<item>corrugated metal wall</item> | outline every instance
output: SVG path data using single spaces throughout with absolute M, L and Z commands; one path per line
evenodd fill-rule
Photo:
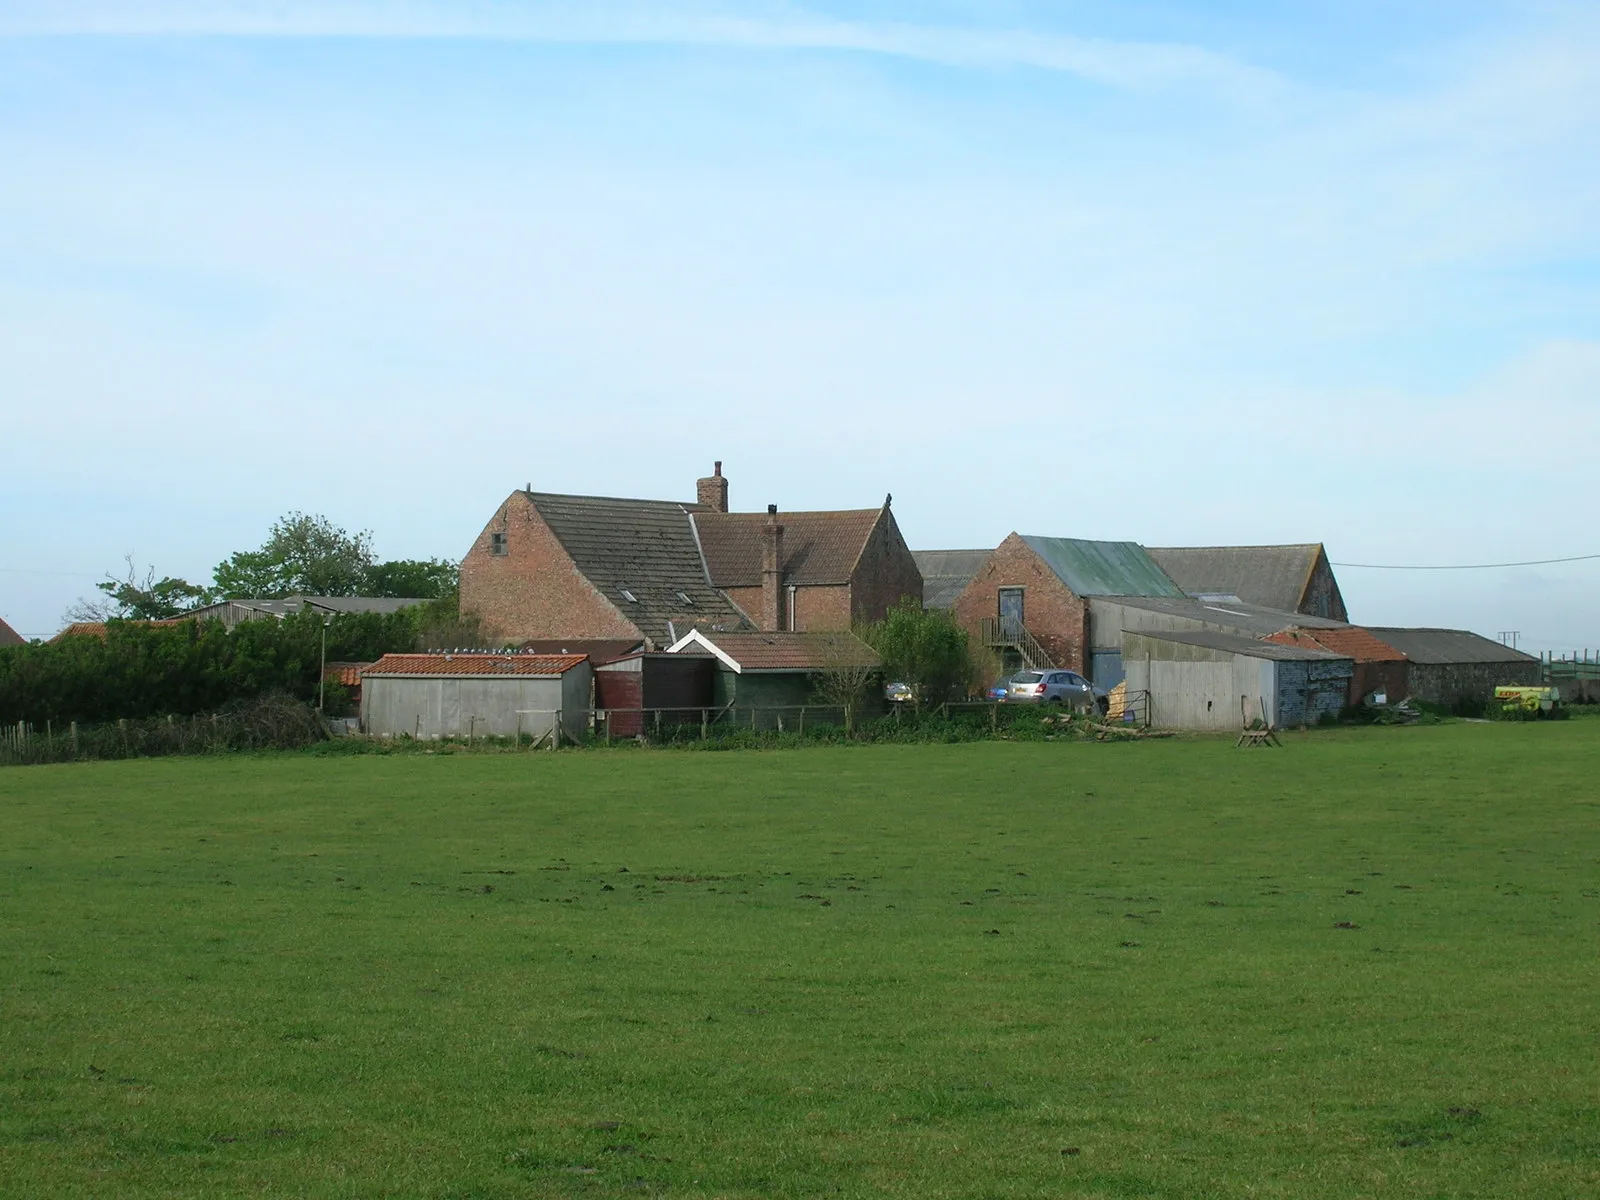
M 548 712 L 563 711 L 565 730 L 574 735 L 582 732 L 588 697 L 588 671 L 576 669 L 561 677 L 403 677 L 369 676 L 363 681 L 362 724 L 364 731 L 375 736 L 414 736 L 424 738 L 479 736 L 512 736 L 518 731 L 538 737 L 549 733 L 553 719 Z

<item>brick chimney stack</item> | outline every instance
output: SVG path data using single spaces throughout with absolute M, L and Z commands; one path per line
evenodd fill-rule
M 712 476 L 697 479 L 697 503 L 716 512 L 727 513 L 729 509 L 728 480 L 721 474 L 722 462 L 716 461 Z
M 779 631 L 783 630 L 782 551 L 784 527 L 777 520 L 777 505 L 769 503 L 766 522 L 762 531 L 762 601 L 761 628 L 765 631 Z

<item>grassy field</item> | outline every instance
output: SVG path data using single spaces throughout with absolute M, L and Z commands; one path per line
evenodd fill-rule
M 0 1194 L 15 1196 L 561 1197 L 664 1193 L 714 1197 L 1586 1197 L 1600 1191 L 1600 722 L 1332 731 L 1287 738 L 1285 750 L 1235 751 L 1228 741 L 882 747 L 763 753 L 636 752 L 329 759 L 290 755 L 20 768 L 0 772 Z

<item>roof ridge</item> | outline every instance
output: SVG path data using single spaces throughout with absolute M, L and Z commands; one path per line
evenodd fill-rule
M 677 500 L 662 500 L 640 497 L 629 497 L 565 493 L 549 493 L 519 488 L 519 493 L 533 500 L 544 498 L 563 500 L 575 500 L 602 501 L 618 503 L 659 505 L 679 507 L 687 511 L 706 511 L 706 506 L 697 503 Z

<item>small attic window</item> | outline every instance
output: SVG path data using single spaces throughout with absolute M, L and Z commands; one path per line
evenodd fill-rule
M 490 553 L 494 556 L 505 556 L 507 552 L 507 535 L 502 532 L 491 533 L 491 540 Z
M 680 590 L 675 593 L 680 603 L 686 607 L 693 607 L 694 602 L 690 596 L 685 592 Z
M 623 599 L 630 603 L 639 603 L 636 596 L 629 588 L 621 588 L 620 593 Z

